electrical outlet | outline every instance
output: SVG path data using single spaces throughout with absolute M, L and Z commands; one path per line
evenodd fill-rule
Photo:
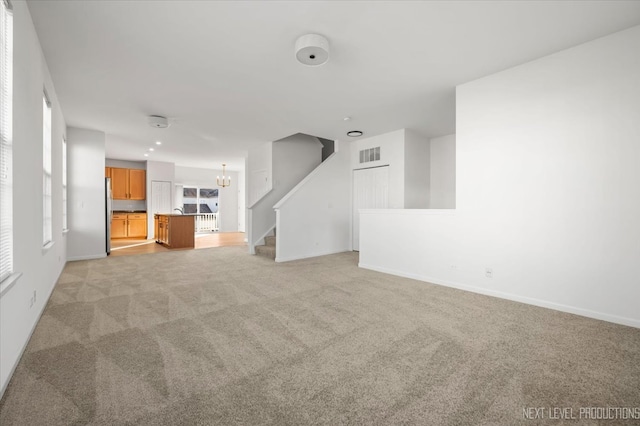
M 490 268 L 486 268 L 485 271 L 485 276 L 488 278 L 492 278 L 493 276 L 493 270 Z
M 459 269 L 457 268 L 459 267 L 455 264 L 451 264 L 450 267 L 450 269 L 455 270 Z

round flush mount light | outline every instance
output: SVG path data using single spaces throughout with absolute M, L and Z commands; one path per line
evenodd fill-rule
M 169 127 L 169 122 L 167 118 L 162 116 L 154 115 L 152 115 L 148 117 L 148 122 L 151 127 L 160 128 L 165 128 Z
M 155 143 L 156 145 L 160 145 L 163 143 L 160 141 L 156 141 Z
M 352 137 L 359 137 L 363 135 L 363 132 L 358 130 L 354 130 L 347 132 L 347 136 Z
M 327 62 L 329 57 L 329 44 L 326 38 L 317 34 L 307 34 L 297 38 L 295 45 L 295 54 L 298 61 L 303 64 L 309 66 L 316 66 L 321 65 Z

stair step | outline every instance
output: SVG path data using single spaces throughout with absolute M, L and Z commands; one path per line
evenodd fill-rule
M 275 247 L 276 243 L 276 237 L 274 236 L 267 236 L 263 239 L 265 240 L 265 245 Z
M 261 245 L 255 247 L 255 251 L 257 255 L 259 255 L 267 257 L 275 260 L 276 254 L 276 250 L 275 246 Z

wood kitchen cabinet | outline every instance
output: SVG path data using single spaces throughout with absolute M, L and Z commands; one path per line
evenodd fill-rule
M 156 214 L 154 218 L 155 221 L 154 228 L 156 232 L 155 238 L 157 242 L 169 248 L 195 248 L 195 217 L 190 215 Z
M 146 238 L 147 232 L 147 217 L 146 213 L 114 213 L 112 217 L 111 230 L 111 238 Z
M 111 224 L 111 238 L 127 238 L 127 214 L 113 214 Z
M 112 195 L 115 200 L 146 200 L 146 170 L 119 168 L 112 167 L 110 168 L 106 168 L 105 173 L 107 177 L 111 177 Z

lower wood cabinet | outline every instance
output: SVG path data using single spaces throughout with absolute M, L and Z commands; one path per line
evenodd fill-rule
M 186 215 L 156 214 L 154 217 L 155 241 L 169 248 L 193 248 L 195 245 L 195 216 Z
M 114 213 L 112 217 L 111 230 L 111 238 L 146 238 L 147 234 L 147 213 Z

